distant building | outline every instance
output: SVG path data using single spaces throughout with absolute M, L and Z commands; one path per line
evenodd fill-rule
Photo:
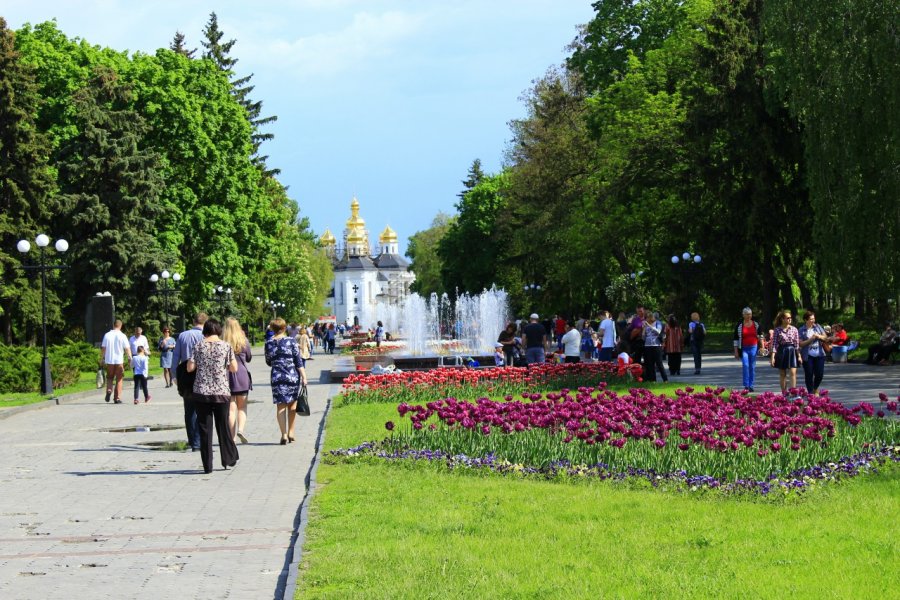
M 338 245 L 336 237 L 327 229 L 319 239 L 327 255 L 331 258 L 335 277 L 330 295 L 326 300 L 326 306 L 336 317 L 338 323 L 358 324 L 366 328 L 373 327 L 387 309 L 378 306 L 388 307 L 401 304 L 409 293 L 409 288 L 415 279 L 415 274 L 409 271 L 409 264 L 399 253 L 398 235 L 387 225 L 379 236 L 377 251 L 373 252 L 364 220 L 359 215 L 359 201 L 354 197 L 350 205 L 351 213 L 343 233 L 342 245 Z

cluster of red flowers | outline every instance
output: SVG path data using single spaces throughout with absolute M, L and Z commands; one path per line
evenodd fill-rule
M 634 389 L 625 395 L 620 395 L 601 386 L 545 394 L 523 392 L 519 401 L 508 395 L 503 402 L 482 398 L 473 404 L 450 397 L 422 405 L 399 404 L 398 411 L 401 417 L 408 415 L 415 430 L 422 429 L 428 419 L 437 414 L 438 421 L 452 430 L 461 428 L 489 435 L 494 431 L 508 433 L 537 429 L 559 432 L 566 444 L 576 439 L 589 445 L 605 443 L 621 449 L 629 439 L 650 441 L 659 449 L 672 442 L 685 452 L 692 444 L 717 452 L 735 451 L 743 447 L 756 447 L 758 456 L 781 451 L 786 444 L 792 450 L 799 450 L 805 442 L 815 444 L 835 435 L 835 419 L 842 419 L 854 427 L 862 421 L 856 412 L 872 415 L 872 406 L 865 403 L 853 410 L 831 401 L 827 396 L 808 396 L 795 399 L 768 392 L 755 396 L 733 391 L 728 398 L 724 397 L 724 388 L 695 393 L 691 388 L 676 393 L 675 397 L 657 395 L 646 389 Z
M 592 363 L 552 364 L 535 364 L 528 367 L 497 367 L 478 369 L 456 368 L 441 368 L 424 371 L 408 371 L 375 375 L 365 374 L 347 376 L 343 384 L 345 402 L 350 403 L 392 401 L 421 401 L 425 398 L 456 395 L 463 389 L 467 395 L 500 395 L 517 393 L 523 390 L 547 390 L 576 385 L 599 385 L 603 382 L 630 376 L 640 382 L 642 365 L 631 364 L 623 367 L 611 362 Z

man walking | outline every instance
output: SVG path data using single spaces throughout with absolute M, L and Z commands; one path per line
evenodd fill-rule
M 601 347 L 599 357 L 600 361 L 608 362 L 613 360 L 613 354 L 616 341 L 616 331 L 615 324 L 608 311 L 601 311 L 601 315 L 602 319 L 599 326 L 599 330 L 601 335 Z
M 196 377 L 196 372 L 187 372 L 187 361 L 192 359 L 195 346 L 203 340 L 202 329 L 208 318 L 207 314 L 199 311 L 194 318 L 194 327 L 180 333 L 177 339 L 173 357 L 173 365 L 176 365 L 176 382 L 178 391 L 183 400 L 185 424 L 188 442 L 193 451 L 198 451 L 200 447 L 200 434 L 196 409 L 193 394 L 194 381 Z
M 132 354 L 128 339 L 121 331 L 122 321 L 117 319 L 114 323 L 113 329 L 106 333 L 101 343 L 101 358 L 106 366 L 107 375 L 105 401 L 109 403 L 113 392 L 113 385 L 115 390 L 114 399 L 114 404 L 120 404 L 123 386 L 124 370 L 124 361 L 126 353 L 130 363 Z
M 535 363 L 540 364 L 545 362 L 544 342 L 544 338 L 546 331 L 543 326 L 538 322 L 539 317 L 536 313 L 532 313 L 529 318 L 530 322 L 523 330 L 526 344 L 526 362 L 529 366 Z
M 128 340 L 130 345 L 132 356 L 137 355 L 138 347 L 145 347 L 145 353 L 148 357 L 150 354 L 150 348 L 148 339 L 143 335 L 141 327 L 134 327 L 134 333 Z

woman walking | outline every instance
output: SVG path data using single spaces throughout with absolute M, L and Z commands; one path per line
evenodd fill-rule
M 658 369 L 664 383 L 669 380 L 662 362 L 661 351 L 662 342 L 661 333 L 662 328 L 660 323 L 652 312 L 647 311 L 645 320 L 642 325 L 642 334 L 644 345 L 644 380 L 656 382 L 656 369 Z
M 201 458 L 205 474 L 211 473 L 213 456 L 212 439 L 212 428 L 214 422 L 219 444 L 221 463 L 225 469 L 236 465 L 239 455 L 228 426 L 228 414 L 231 398 L 227 374 L 238 371 L 238 364 L 231 346 L 220 338 L 222 331 L 222 325 L 215 319 L 208 319 L 204 324 L 202 332 L 203 338 L 194 348 L 193 355 L 187 362 L 187 372 L 196 372 L 192 397 L 195 404 L 200 435 Z
M 742 312 L 743 319 L 738 322 L 734 329 L 733 343 L 735 358 L 742 360 L 742 378 L 743 388 L 750 392 L 754 392 L 756 358 L 764 343 L 764 337 L 761 327 L 758 322 L 754 321 L 751 307 L 745 307 Z
M 664 340 L 663 348 L 668 358 L 669 375 L 681 375 L 682 354 L 684 347 L 683 332 L 678 320 L 674 315 L 669 315 L 668 322 L 667 334 Z
M 171 337 L 169 328 L 165 327 L 162 332 L 162 336 L 158 343 L 158 348 L 160 352 L 160 366 L 163 370 L 163 374 L 166 388 L 173 386 L 172 366 L 173 362 L 173 354 L 176 344 L 175 338 Z
M 787 395 L 786 379 L 789 371 L 791 378 L 791 388 L 796 388 L 796 371 L 798 363 L 802 363 L 799 348 L 799 332 L 792 324 L 792 316 L 789 311 L 783 310 L 778 313 L 774 322 L 775 329 L 773 333 L 772 344 L 772 350 L 770 354 L 771 365 L 779 370 L 779 378 L 782 395 Z
M 244 433 L 246 426 L 248 393 L 252 388 L 252 380 L 247 365 L 252 359 L 251 348 L 246 336 L 238 321 L 234 318 L 229 317 L 226 321 L 223 336 L 224 341 L 232 348 L 238 364 L 238 370 L 228 375 L 231 398 L 228 420 L 232 438 L 237 437 L 245 445 L 249 441 Z
M 810 394 L 817 394 L 824 375 L 825 359 L 825 350 L 822 343 L 828 338 L 823 327 L 816 323 L 815 312 L 807 311 L 804 315 L 804 325 L 798 329 L 799 342 L 806 389 Z
M 307 329 L 305 326 L 300 329 L 296 339 L 305 368 L 305 362 L 311 359 L 311 344 Z
M 270 326 L 275 335 L 265 344 L 265 361 L 271 368 L 271 382 L 273 401 L 277 406 L 277 419 L 281 434 L 280 445 L 295 441 L 294 435 L 295 407 L 301 385 L 308 385 L 302 357 L 295 339 L 285 335 L 286 323 L 282 318 L 271 320 Z

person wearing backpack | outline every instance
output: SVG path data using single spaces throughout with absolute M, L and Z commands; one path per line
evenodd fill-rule
M 691 313 L 691 322 L 689 325 L 690 347 L 693 355 L 695 369 L 694 374 L 699 376 L 701 369 L 702 358 L 701 357 L 707 331 L 704 324 L 700 321 L 700 316 L 698 312 Z
M 735 358 L 742 360 L 742 381 L 744 389 L 750 392 L 754 391 L 753 387 L 755 380 L 755 370 L 756 358 L 764 343 L 764 335 L 759 323 L 753 319 L 752 309 L 745 307 L 742 312 L 743 319 L 738 322 L 734 328 L 733 342 Z

